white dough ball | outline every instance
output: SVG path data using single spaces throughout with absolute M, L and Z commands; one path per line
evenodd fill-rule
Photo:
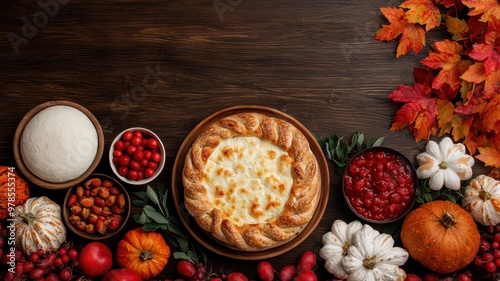
M 24 163 L 31 172 L 38 177 L 48 182 L 61 183 L 76 179 L 80 176 L 90 167 L 96 156 L 98 147 L 98 134 L 91 120 L 83 113 L 74 107 L 60 105 L 46 108 L 34 116 L 27 124 L 22 134 L 20 142 L 20 150 Z

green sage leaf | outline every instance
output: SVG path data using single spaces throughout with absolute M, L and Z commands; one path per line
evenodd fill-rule
M 142 191 L 138 191 L 140 192 L 132 192 L 132 194 L 136 196 L 141 199 L 141 200 L 147 204 L 148 200 L 148 198 L 146 192 Z
M 141 200 L 134 200 L 133 199 L 132 204 L 139 207 L 144 207 L 147 203 Z
M 143 210 L 147 216 L 156 222 L 162 224 L 169 224 L 169 221 L 160 213 L 155 210 L 152 210 L 144 208 Z
M 178 259 L 179 261 L 179 259 L 191 261 L 193 263 L 195 263 L 195 260 L 192 260 L 190 256 L 189 256 L 184 252 L 174 252 L 173 255 L 174 259 Z
M 148 185 L 147 188 L 146 192 L 148 197 L 154 204 L 158 205 L 159 203 L 159 201 L 156 193 L 151 186 Z
M 377 147 L 381 146 L 385 138 L 383 137 L 378 138 L 375 142 L 374 142 L 370 144 L 370 147 Z
M 154 231 L 160 227 L 160 225 L 156 223 L 147 223 L 143 225 L 142 228 L 144 231 L 149 232 Z

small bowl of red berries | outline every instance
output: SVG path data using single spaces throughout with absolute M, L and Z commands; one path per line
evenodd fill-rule
M 110 165 L 113 171 L 120 180 L 132 185 L 141 185 L 149 183 L 157 177 L 161 172 L 165 163 L 165 151 L 164 146 L 160 138 L 151 130 L 139 127 L 134 127 L 126 130 L 117 135 L 113 141 L 110 148 L 109 155 Z
M 399 152 L 389 148 L 383 147 L 373 147 L 364 150 L 353 156 L 345 168 L 342 182 L 344 197 L 347 204 L 352 211 L 360 218 L 365 221 L 379 224 L 393 222 L 405 216 L 412 208 L 415 202 L 415 193 L 418 186 L 418 179 L 415 168 L 409 160 Z

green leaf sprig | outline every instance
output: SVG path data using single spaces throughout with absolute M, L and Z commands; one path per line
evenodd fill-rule
M 357 132 L 352 135 L 350 142 L 346 141 L 343 136 L 339 136 L 335 134 L 332 134 L 328 137 L 323 138 L 318 136 L 315 133 L 314 136 L 321 147 L 325 155 L 329 160 L 333 161 L 335 165 L 339 168 L 343 168 L 348 162 L 351 156 L 367 148 L 380 146 L 385 138 L 381 137 L 377 139 L 371 139 L 365 140 L 364 133 Z
M 133 192 L 132 194 L 138 197 L 140 199 L 133 200 L 132 204 L 142 208 L 141 213 L 132 215 L 132 217 L 137 223 L 141 224 L 144 231 L 155 231 L 158 229 L 162 230 L 170 243 L 181 251 L 172 253 L 175 259 L 183 259 L 188 260 L 193 263 L 197 263 L 203 261 L 206 265 L 207 257 L 203 250 L 198 246 L 191 242 L 189 238 L 180 226 L 179 220 L 175 217 L 171 216 L 167 207 L 168 189 L 161 185 L 157 186 L 156 190 L 148 185 L 146 191 Z
M 460 190 L 452 190 L 444 187 L 439 190 L 432 190 L 429 185 L 429 179 L 420 179 L 419 186 L 415 191 L 416 197 L 416 202 L 421 204 L 426 203 L 437 200 L 447 200 L 456 203 L 465 195 L 465 188 L 467 184 L 462 184 Z

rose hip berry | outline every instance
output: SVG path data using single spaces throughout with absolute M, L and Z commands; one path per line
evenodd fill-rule
M 297 271 L 310 270 L 313 268 L 316 263 L 316 256 L 313 252 L 309 251 L 305 251 L 301 256 L 297 264 Z
M 195 275 L 196 271 L 197 271 L 194 264 L 186 260 L 182 260 L 177 263 L 176 268 L 177 272 L 183 276 L 187 277 L 191 277 Z
M 267 261 L 261 261 L 257 266 L 257 271 L 259 278 L 263 281 L 273 281 L 274 277 L 274 270 L 271 264 Z
M 368 219 L 380 221 L 394 219 L 406 209 L 410 203 L 414 195 L 415 191 L 414 187 L 415 179 L 410 167 L 407 163 L 395 154 L 384 150 L 377 150 L 373 151 L 368 151 L 357 156 L 352 160 L 346 170 L 344 178 L 344 190 L 350 204 L 360 215 Z

